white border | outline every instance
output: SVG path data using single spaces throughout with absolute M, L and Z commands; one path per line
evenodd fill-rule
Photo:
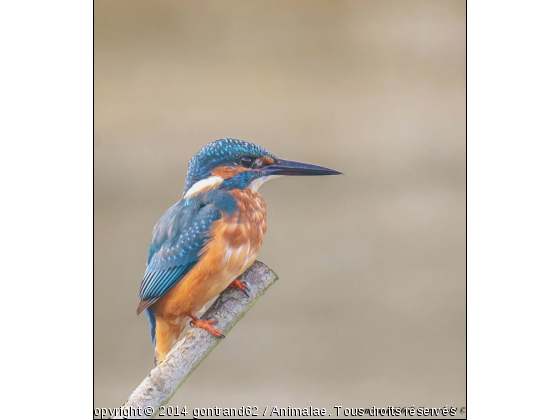
M 468 294 L 468 412 L 475 418 L 542 418 L 551 418 L 557 415 L 548 404 L 557 400 L 560 346 L 557 336 L 560 317 L 558 308 L 560 211 L 559 185 L 560 181 L 559 114 L 560 77 L 558 4 L 554 2 L 484 2 L 468 2 L 467 29 L 468 95 L 468 189 Z
M 5 411 L 9 414 L 62 415 L 72 417 L 86 411 L 91 416 L 93 385 L 93 262 L 93 166 L 92 162 L 93 66 L 92 48 L 93 42 L 92 3 L 75 1 L 47 2 L 4 2 L 0 19 L 0 38 L 2 55 L 0 100 L 2 116 L 2 143 L 1 164 L 3 224 L 2 235 L 2 350 Z

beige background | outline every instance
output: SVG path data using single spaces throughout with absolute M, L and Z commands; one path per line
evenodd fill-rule
M 95 407 L 118 407 L 152 368 L 153 351 L 147 318 L 135 314 L 152 228 L 162 213 L 181 197 L 188 161 L 205 143 L 228 136 L 261 144 L 280 157 L 327 166 L 344 172 L 345 176 L 317 178 L 284 178 L 266 183 L 260 190 L 267 203 L 269 230 L 258 258 L 278 273 L 280 280 L 193 374 L 171 401 L 172 406 L 218 407 L 264 406 L 323 407 L 334 416 L 334 405 L 346 407 L 396 406 L 461 407 L 466 405 L 465 123 L 465 2 L 461 1 L 203 1 L 103 1 L 94 2 L 95 26 L 95 282 L 94 349 Z

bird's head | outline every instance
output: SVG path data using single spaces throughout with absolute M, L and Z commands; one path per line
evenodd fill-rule
M 320 175 L 336 175 L 341 173 L 337 171 L 319 166 L 280 159 L 264 148 L 255 144 L 235 139 L 226 138 L 207 144 L 189 161 L 185 190 L 183 194 L 186 198 L 208 190 L 218 188 L 228 190 L 250 188 L 255 191 L 265 182 L 270 179 L 285 175 L 315 176 Z

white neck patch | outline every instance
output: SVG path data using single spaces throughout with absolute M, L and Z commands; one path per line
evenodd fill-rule
M 199 193 L 215 188 L 221 184 L 225 180 L 218 176 L 211 176 L 211 177 L 201 180 L 195 183 L 186 193 L 183 198 L 188 198 Z
M 272 175 L 268 176 L 260 177 L 251 182 L 248 187 L 253 193 L 257 192 L 260 187 L 263 184 L 267 181 L 273 179 L 278 178 L 283 175 Z

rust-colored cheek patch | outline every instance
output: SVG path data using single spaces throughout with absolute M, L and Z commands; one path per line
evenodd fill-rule
M 215 168 L 214 168 L 211 173 L 214 176 L 218 176 L 224 179 L 228 179 L 232 178 L 238 174 L 239 173 L 246 171 L 250 171 L 252 169 L 238 166 L 223 166 Z

